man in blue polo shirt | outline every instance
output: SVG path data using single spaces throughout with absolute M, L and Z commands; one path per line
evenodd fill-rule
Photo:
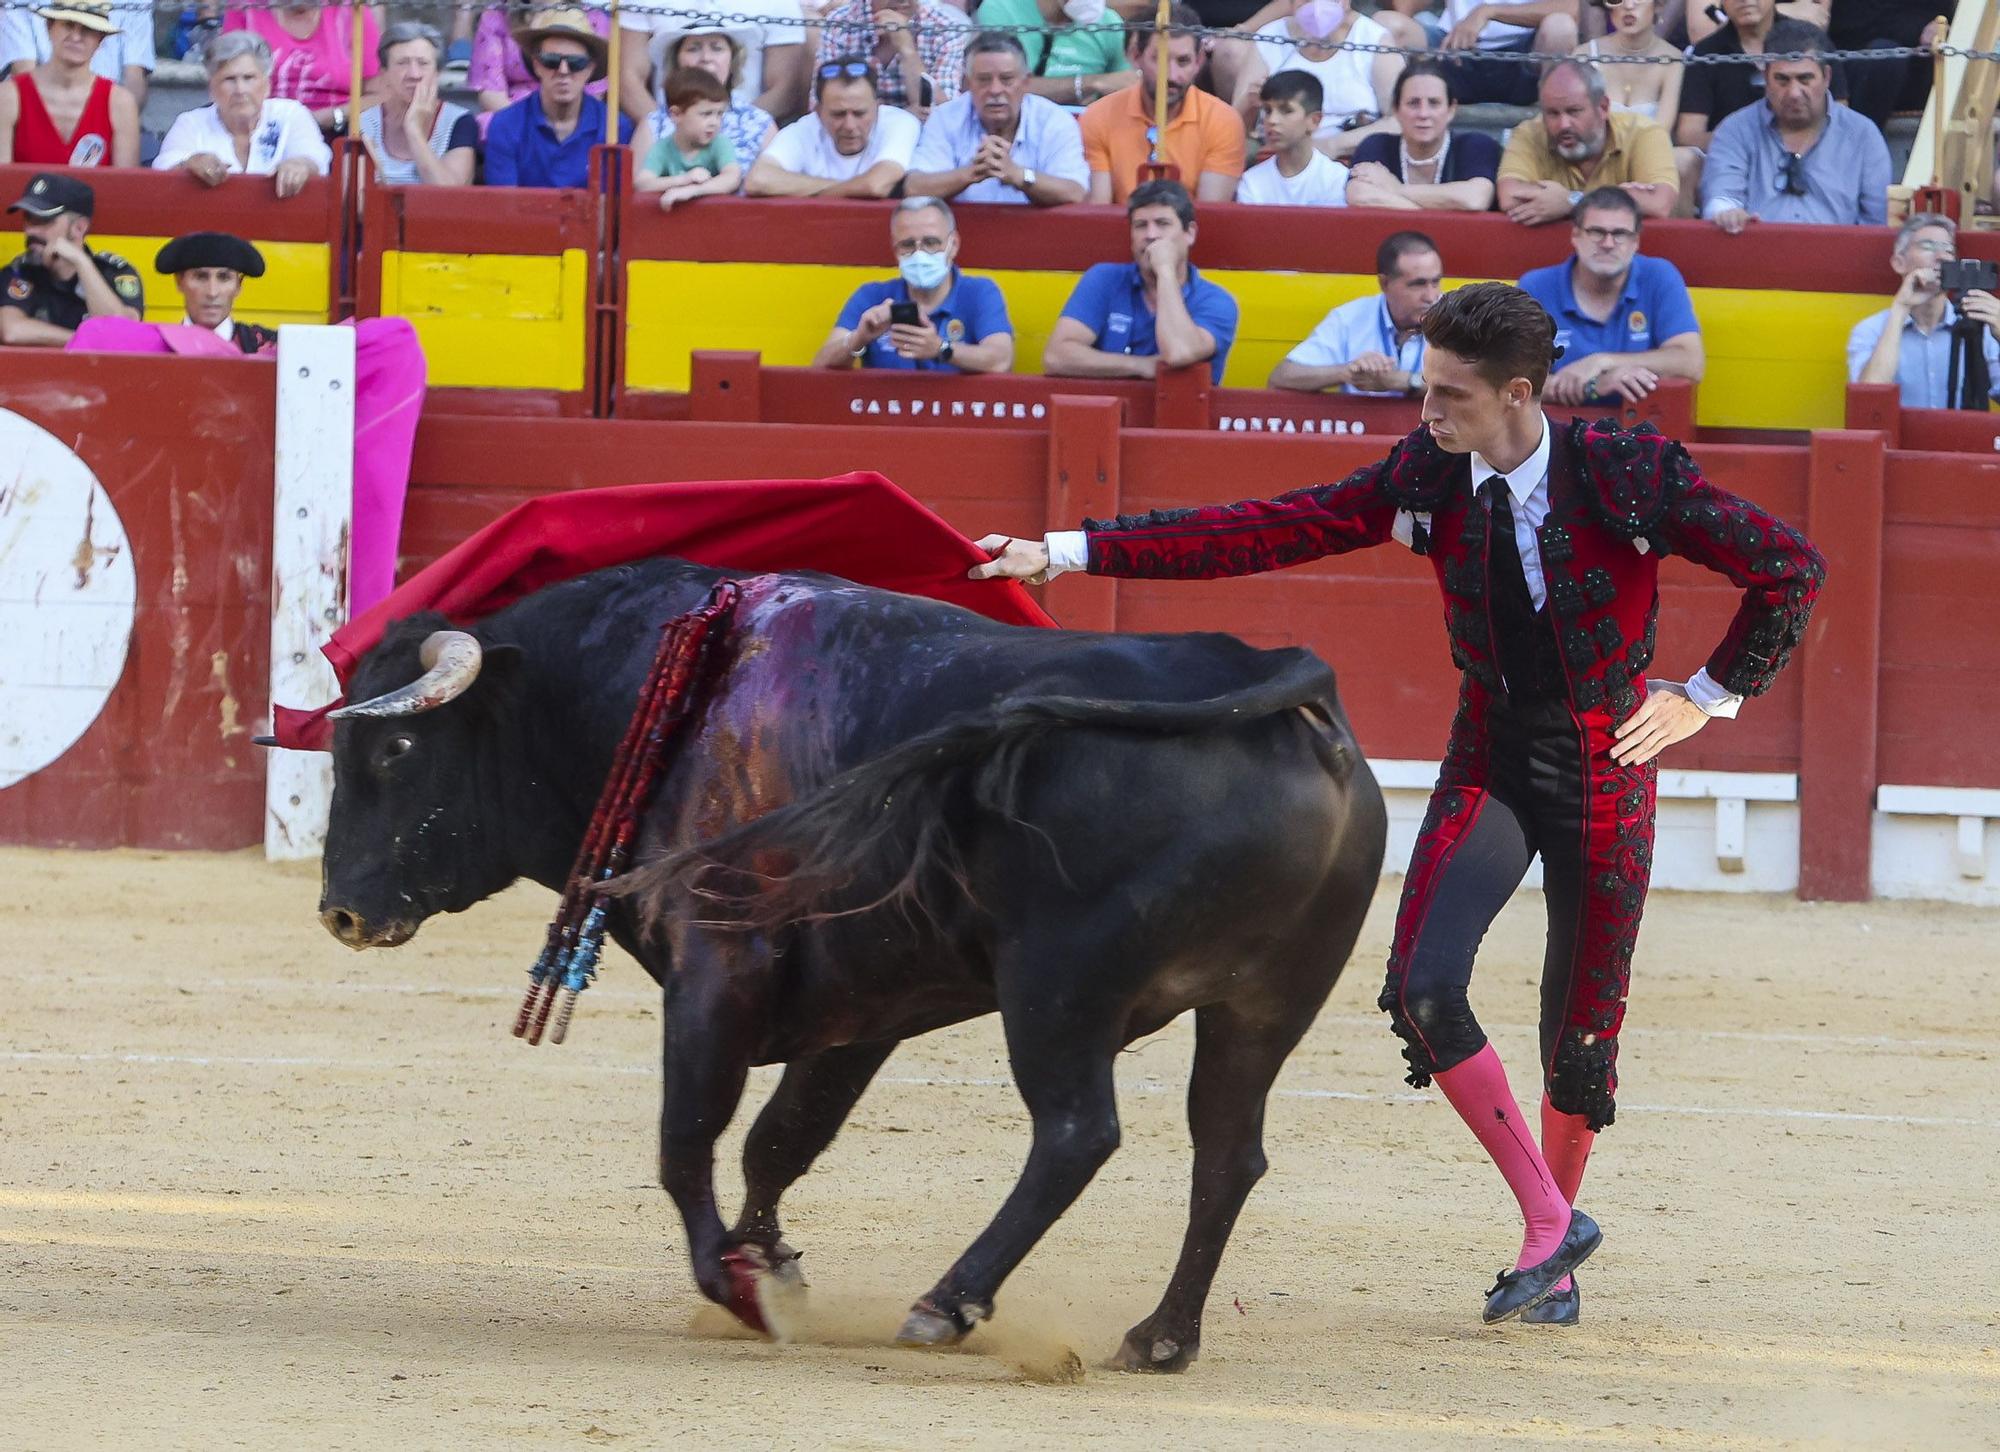
M 1002 293 L 991 279 L 964 275 L 956 267 L 959 240 L 952 211 L 936 197 L 912 197 L 902 200 L 891 214 L 890 233 L 900 277 L 861 285 L 842 308 L 836 326 L 813 360 L 814 367 L 841 369 L 855 366 L 953 373 L 1005 372 L 1012 367 L 1014 351 L 1011 327 Z M 896 322 L 897 306 L 915 308 L 917 322 Z
M 1638 255 L 1642 215 L 1628 192 L 1607 186 L 1585 194 L 1572 213 L 1573 260 L 1526 273 L 1518 285 L 1539 301 L 1555 321 L 1561 365 L 1549 378 L 1543 397 L 1553 406 L 1578 407 L 1616 400 L 1637 401 L 1649 395 L 1665 377 L 1699 380 L 1705 368 L 1705 355 L 1693 306 L 1680 272 L 1668 261 Z
M 1173 180 L 1141 183 L 1126 200 L 1133 262 L 1095 264 L 1082 276 L 1063 309 L 1044 353 L 1044 371 L 1051 376 L 1102 378 L 1153 378 L 1161 366 L 1182 367 L 1208 362 L 1214 382 L 1220 383 L 1239 319 L 1236 301 L 1222 288 L 1202 278 L 1187 259 L 1196 237 L 1195 205 L 1185 187 Z
M 537 79 L 537 89 L 493 115 L 484 149 L 486 185 L 579 189 L 588 185 L 590 151 L 607 140 L 606 101 L 588 94 L 586 87 L 605 67 L 608 47 L 579 8 L 544 11 L 539 21 L 516 37 L 526 63 Z M 636 130 L 630 116 L 620 117 L 618 139 L 633 142 Z M 641 156 L 652 143 L 649 127 L 642 127 L 636 143 Z

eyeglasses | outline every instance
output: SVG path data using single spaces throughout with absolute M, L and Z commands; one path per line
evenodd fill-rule
M 1780 179 L 1783 195 L 1795 197 L 1805 197 L 1808 193 L 1803 157 L 1786 150 L 1780 174 Z
M 594 64 L 593 58 L 587 54 L 553 53 L 542 52 L 535 55 L 536 62 L 543 70 L 581 73 L 591 70 Z
M 818 67 L 816 74 L 820 79 L 855 78 L 873 77 L 873 69 L 868 63 L 861 61 L 852 61 L 840 62 L 836 61 L 823 64 Z
M 941 254 L 947 249 L 949 237 L 926 237 L 918 239 L 904 239 L 894 243 L 895 254 L 900 258 L 906 258 L 919 251 L 932 254 Z
M 1635 241 L 1639 234 L 1636 230 L 1627 228 L 1609 228 L 1594 226 L 1585 226 L 1578 229 L 1588 240 L 1598 245 L 1609 244 L 1624 245 Z
M 1926 239 L 1913 241 L 1908 244 L 1907 250 L 1926 253 L 1936 256 L 1941 256 L 1941 260 L 1955 260 L 1956 256 L 1955 243 L 1951 241 L 1941 241 Z

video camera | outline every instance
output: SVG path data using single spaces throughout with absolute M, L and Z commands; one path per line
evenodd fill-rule
M 1956 296 L 1968 291 L 1978 290 L 1993 293 L 2000 290 L 2000 263 L 1976 259 L 1959 259 L 1941 262 L 1938 269 L 1938 284 L 1941 290 Z

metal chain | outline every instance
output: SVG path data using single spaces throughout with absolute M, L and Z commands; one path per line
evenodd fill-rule
M 1899 46 L 1868 50 L 1785 51 L 1756 54 L 1603 55 L 1587 58 L 1595 65 L 1670 65 L 1699 66 L 1760 65 L 1779 60 L 1813 59 L 1826 63 L 1930 58 L 1939 55 L 1971 61 L 2000 62 L 2000 51 L 1979 51 L 1945 42 L 1933 47 Z M 782 17 L 640 0 L 620 4 L 621 15 L 673 15 L 689 24 L 738 29 L 825 27 L 824 22 L 807 17 Z M 1337 49 L 1435 60 L 1478 59 L 1485 62 L 1536 65 L 1580 58 L 1569 53 L 1452 51 L 1344 41 Z M 1047 24 L 981 24 L 969 16 L 962 25 L 915 18 L 906 27 L 917 35 L 945 29 L 970 33 L 1047 34 Z M 1192 35 L 1208 42 L 1223 40 L 1302 46 L 1308 42 L 1290 36 L 1274 37 L 1233 29 L 1200 26 L 1169 28 L 1172 35 Z M 191 7 L 189 0 L 99 0 L 114 11 L 153 11 L 178 15 Z M 228 0 L 224 11 L 287 9 L 296 0 Z M 507 0 L 499 7 L 520 15 L 553 8 L 553 0 Z M 48 7 L 53 0 L 0 0 L 0 10 L 34 10 Z M 1131 26 L 1100 23 L 1075 29 L 1151 32 L 1150 21 Z M 860 32 L 875 29 L 871 21 L 843 22 L 832 28 Z M 437 0 L 456 9 L 456 0 Z

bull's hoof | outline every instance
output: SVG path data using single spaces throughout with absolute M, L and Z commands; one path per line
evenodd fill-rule
M 759 1295 L 759 1282 L 773 1270 L 765 1252 L 755 1245 L 739 1245 L 724 1253 L 721 1259 L 726 1279 L 725 1294 L 720 1303 L 746 1326 L 762 1335 L 772 1335 Z
M 897 1334 L 897 1345 L 924 1348 L 955 1345 L 964 1340 L 979 1321 L 991 1318 L 991 1305 L 968 1301 L 943 1310 L 927 1296 L 915 1304 Z
M 1198 1357 L 1198 1341 L 1182 1341 L 1162 1333 L 1152 1332 L 1141 1326 L 1128 1333 L 1112 1363 L 1117 1369 L 1129 1372 L 1162 1373 L 1178 1373 L 1186 1370 Z

